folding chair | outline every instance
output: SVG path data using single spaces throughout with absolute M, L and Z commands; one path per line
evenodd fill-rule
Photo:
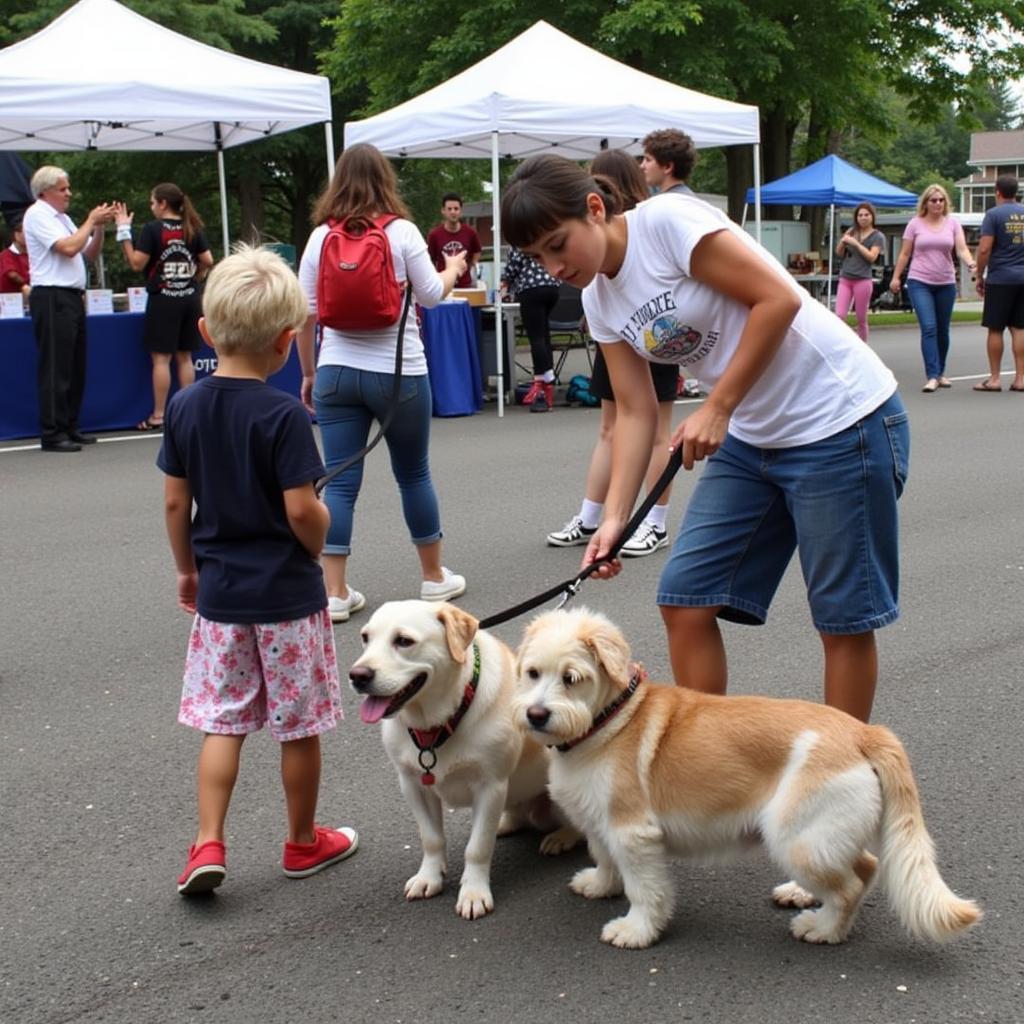
M 593 369 L 593 359 L 592 342 L 584 327 L 581 291 L 571 285 L 563 283 L 559 287 L 558 299 L 549 316 L 552 351 L 555 358 L 554 372 L 555 380 L 561 383 L 561 373 L 570 352 L 575 349 L 584 349 L 591 373 Z

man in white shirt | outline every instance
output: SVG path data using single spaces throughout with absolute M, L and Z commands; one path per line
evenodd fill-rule
M 54 166 L 42 166 L 32 176 L 31 189 L 37 200 L 24 214 L 23 225 L 32 276 L 32 291 L 28 300 L 37 346 L 37 374 L 42 450 L 58 452 L 74 452 L 96 440 L 80 433 L 78 424 L 85 382 L 86 358 L 86 327 L 84 292 L 87 280 L 85 259 L 93 260 L 103 246 L 104 224 L 115 216 L 111 204 L 95 206 L 80 229 L 66 214 L 72 193 L 66 171 Z

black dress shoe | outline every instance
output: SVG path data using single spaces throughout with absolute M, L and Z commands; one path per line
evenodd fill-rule
M 63 438 L 55 440 L 41 442 L 41 450 L 55 452 L 76 452 L 81 451 L 82 445 L 69 439 Z
M 69 432 L 69 437 L 71 441 L 80 445 L 89 445 L 97 443 L 97 438 L 93 436 L 83 434 L 76 430 Z

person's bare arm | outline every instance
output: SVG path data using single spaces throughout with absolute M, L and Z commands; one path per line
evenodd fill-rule
M 91 211 L 82 225 L 72 234 L 59 239 L 53 243 L 52 249 L 61 255 L 69 258 L 81 254 L 88 260 L 93 260 L 104 242 L 104 223 L 113 216 L 113 207 L 107 204 L 102 204 Z
M 165 479 L 165 524 L 177 574 L 178 605 L 187 612 L 194 613 L 198 579 L 191 541 L 192 496 L 187 480 L 183 478 L 167 475 Z
M 311 414 L 316 414 L 312 402 L 312 393 L 316 367 L 316 359 L 314 339 L 317 319 L 315 314 L 309 314 L 305 323 L 300 329 L 296 337 L 296 345 L 299 357 L 302 377 L 300 388 L 300 398 L 306 408 Z
M 985 289 L 985 274 L 994 244 L 994 236 L 982 236 L 976 252 L 976 289 L 978 294 L 983 296 Z
M 601 345 L 613 391 L 617 398 L 615 425 L 612 436 L 612 464 L 602 523 L 588 544 L 582 563 L 583 568 L 606 555 L 621 533 L 629 519 L 647 469 L 656 432 L 658 403 L 648 363 L 624 341 Z M 620 572 L 621 564 L 617 560 L 598 569 L 597 575 L 607 579 Z
M 890 288 L 894 293 L 900 291 L 903 274 L 911 258 L 914 244 L 911 239 L 904 239 L 894 267 L 894 271 L 890 283 Z
M 138 272 L 144 269 L 149 261 L 150 254 L 135 248 L 132 238 L 128 237 L 119 241 L 122 253 L 129 266 L 133 271 Z M 115 221 L 118 229 L 128 227 L 130 236 L 130 229 L 133 221 L 134 213 L 129 213 L 123 201 L 113 203 Z
M 968 266 L 968 270 L 972 273 L 976 272 L 977 265 L 975 259 L 968 246 L 966 240 L 962 227 L 957 224 L 955 235 L 955 245 L 958 256 Z
M 683 467 L 687 469 L 717 451 L 725 437 L 732 414 L 775 356 L 801 306 L 801 298 L 781 276 L 753 250 L 726 230 L 702 238 L 694 249 L 690 263 L 691 276 L 724 295 L 748 307 L 750 313 L 728 365 L 702 405 L 681 423 L 673 435 L 672 446 L 682 448 Z
M 322 551 L 330 520 L 329 510 L 317 497 L 312 482 L 301 486 L 287 489 L 283 493 L 286 515 L 292 531 L 313 558 L 318 558 Z
M 882 248 L 877 244 L 868 247 L 862 244 L 858 238 L 851 234 L 847 234 L 841 241 L 857 252 L 870 264 L 876 261 Z

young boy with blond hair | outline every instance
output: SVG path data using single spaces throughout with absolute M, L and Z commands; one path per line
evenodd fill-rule
M 307 302 L 294 273 L 270 250 L 241 247 L 213 269 L 206 284 L 199 330 L 218 355 L 217 371 L 172 398 L 167 407 L 158 465 L 165 474 L 165 520 L 177 571 L 178 605 L 194 617 L 186 660 L 179 721 L 204 732 L 198 765 L 198 831 L 177 886 L 182 896 L 209 891 L 222 884 L 226 874 L 224 826 L 245 736 L 267 724 L 281 747 L 281 773 L 287 806 L 288 830 L 282 867 L 289 878 L 311 875 L 355 852 L 359 838 L 353 828 L 327 829 L 315 825 L 321 762 L 319 736 L 342 718 L 334 642 L 319 559 L 330 516 L 315 494 L 314 481 L 325 473 L 307 414 L 298 399 L 265 383 L 287 361 L 297 329 L 307 318 Z

